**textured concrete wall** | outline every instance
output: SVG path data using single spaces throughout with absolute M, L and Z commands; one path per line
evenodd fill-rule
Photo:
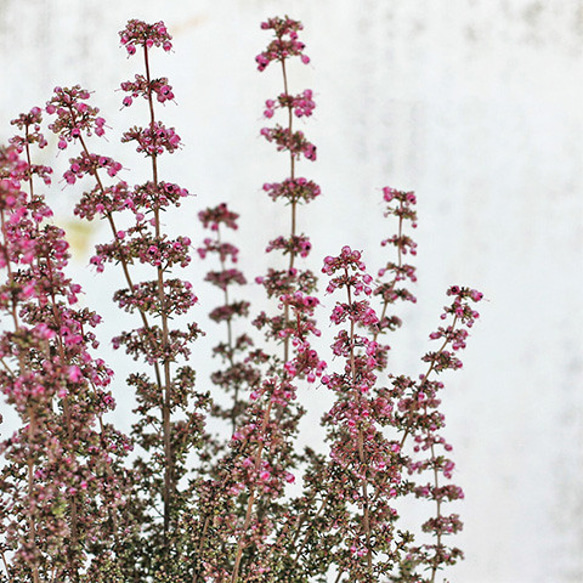
M 319 160 L 315 165 L 302 164 L 302 172 L 320 182 L 326 196 L 299 218 L 303 229 L 313 235 L 319 255 L 335 252 L 341 244 L 374 249 L 389 227 L 380 217 L 379 188 L 387 184 L 417 191 L 420 217 L 418 307 L 405 311 L 407 327 L 394 338 L 393 366 L 418 372 L 417 356 L 427 349 L 426 334 L 433 328 L 449 283 L 467 283 L 484 291 L 488 300 L 467 352 L 464 371 L 447 378 L 448 435 L 456 447 L 457 481 L 465 487 L 466 501 L 459 508 L 467 526 L 460 540 L 468 559 L 451 573 L 450 580 L 468 583 L 562 583 L 583 581 L 583 311 L 580 292 L 583 281 L 583 0 L 351 0 L 173 0 L 165 2 L 150 0 L 0 0 L 0 139 L 9 136 L 8 119 L 46 100 L 53 86 L 79 83 L 96 90 L 95 97 L 114 129 L 108 147 L 117 152 L 117 136 L 130 123 L 114 90 L 136 67 L 117 47 L 117 32 L 129 17 L 166 21 L 175 37 L 175 53 L 155 60 L 157 74 L 168 75 L 176 88 L 178 106 L 165 109 L 164 118 L 181 133 L 186 147 L 164 166 L 164 172 L 199 195 L 174 222 L 196 239 L 195 211 L 224 199 L 242 211 L 243 264 L 254 274 L 265 268 L 261 251 L 267 239 L 255 236 L 258 215 L 276 234 L 288 223 L 259 190 L 263 181 L 281 178 L 286 164 L 257 137 L 263 100 L 280 91 L 280 78 L 274 70 L 259 76 L 252 60 L 267 38 L 257 27 L 263 17 L 286 13 L 303 21 L 311 66 L 291 69 L 293 88 L 313 87 L 319 108 L 305 129 L 318 145 Z M 108 297 L 116 282 L 97 278 L 85 270 L 87 257 L 79 245 L 75 267 L 85 284 L 89 303 Z M 53 190 L 61 221 L 68 223 L 73 192 Z M 367 254 L 372 266 L 382 258 L 381 250 Z M 198 283 L 202 300 L 212 300 L 211 293 Z M 122 153 L 132 169 L 140 159 Z M 321 392 L 308 394 L 314 402 L 323 399 Z M 126 179 L 140 181 L 139 171 Z

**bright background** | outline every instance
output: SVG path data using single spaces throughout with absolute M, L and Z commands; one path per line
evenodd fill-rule
M 417 307 L 403 311 L 406 326 L 393 337 L 392 370 L 416 374 L 422 370 L 417 358 L 428 349 L 427 335 L 437 324 L 446 288 L 454 282 L 482 289 L 487 299 L 465 355 L 463 372 L 446 376 L 447 436 L 455 446 L 456 482 L 465 487 L 466 499 L 459 509 L 467 526 L 459 539 L 468 559 L 449 573 L 451 580 L 466 583 L 562 583 L 583 581 L 583 312 L 581 294 L 583 279 L 583 0 L 317 0 L 171 0 L 0 0 L 0 140 L 10 137 L 9 119 L 47 101 L 53 86 L 79 83 L 95 91 L 94 99 L 112 127 L 107 143 L 98 145 L 136 171 L 123 174 L 130 183 L 145 179 L 146 165 L 117 141 L 123 129 L 144 119 L 145 110 L 120 111 L 119 81 L 132 77 L 142 62 L 128 59 L 118 47 L 118 32 L 129 18 L 165 21 L 174 37 L 175 52 L 154 57 L 154 76 L 169 76 L 178 100 L 158 114 L 182 136 L 185 148 L 162 164 L 162 175 L 197 194 L 170 225 L 198 242 L 203 236 L 195 217 L 199 209 L 226 200 L 243 215 L 237 241 L 242 248 L 242 265 L 250 277 L 265 271 L 262 249 L 269 237 L 287 231 L 287 214 L 263 195 L 261 184 L 285 177 L 286 160 L 258 137 L 263 101 L 281 91 L 281 77 L 275 68 L 259 76 L 253 59 L 269 40 L 258 24 L 268 16 L 287 14 L 304 22 L 309 66 L 294 65 L 290 72 L 292 92 L 313 88 L 318 108 L 304 129 L 318 147 L 318 162 L 300 164 L 301 173 L 319 182 L 325 195 L 300 215 L 300 227 L 314 239 L 314 270 L 323 256 L 337 252 L 342 243 L 366 250 L 368 265 L 376 270 L 387 257 L 377 243 L 395 227 L 382 219 L 381 186 L 416 190 L 419 202 Z M 87 268 L 90 244 L 100 239 L 100 229 L 82 230 L 72 220 L 71 208 L 77 193 L 57 181 L 50 194 L 62 223 L 75 235 L 72 268 L 87 290 L 86 301 L 111 319 L 100 331 L 105 341 L 123 325 L 108 303 L 117 282 L 114 269 L 99 277 Z M 204 269 L 197 265 L 189 272 L 203 304 L 195 316 L 210 333 L 198 346 L 201 389 L 212 366 L 205 352 L 217 338 L 203 314 L 214 305 L 213 290 L 202 283 Z M 131 397 L 123 395 L 123 374 L 119 374 L 118 422 L 127 423 Z M 310 390 L 304 400 L 322 408 L 324 389 Z M 320 436 L 308 422 L 301 439 L 312 442 Z M 107 359 L 123 370 L 119 354 Z

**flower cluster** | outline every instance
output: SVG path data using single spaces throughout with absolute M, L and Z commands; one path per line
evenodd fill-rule
M 320 187 L 312 181 L 301 177 L 292 179 L 288 178 L 280 183 L 264 183 L 263 190 L 275 201 L 280 198 L 284 198 L 290 204 L 294 204 L 303 202 L 307 204 L 321 194 Z
M 263 312 L 253 321 L 256 326 L 265 330 L 266 340 L 275 340 L 283 348 L 283 358 L 267 354 L 262 349 L 250 352 L 247 361 L 269 366 L 262 381 L 256 382 L 249 397 L 249 403 L 233 436 L 232 449 L 240 453 L 235 459 L 228 456 L 220 461 L 216 474 L 228 478 L 217 478 L 209 487 L 215 497 L 210 505 L 216 508 L 217 500 L 226 496 L 224 504 L 227 509 L 219 521 L 222 540 L 236 540 L 234 548 L 199 568 L 216 581 L 226 577 L 237 582 L 244 571 L 261 577 L 274 573 L 269 557 L 280 550 L 284 540 L 289 544 L 292 540 L 277 529 L 288 523 L 290 516 L 280 501 L 287 485 L 294 480 L 293 469 L 297 462 L 292 439 L 303 411 L 296 405 L 297 381 L 304 379 L 311 383 L 322 375 L 326 365 L 311 345 L 311 336 L 319 334 L 313 317 L 318 301 L 311 293 L 315 287 L 315 277 L 310 270 L 295 267 L 296 259 L 307 257 L 312 246 L 307 236 L 296 233 L 296 207 L 301 202 L 308 202 L 320 193 L 315 183 L 295 177 L 295 163 L 302 153 L 307 159 L 315 160 L 316 150 L 301 131 L 294 131 L 291 124 L 291 114 L 301 117 L 310 115 L 314 106 L 309 89 L 297 97 L 289 95 L 287 88 L 286 63 L 290 57 L 300 55 L 304 64 L 310 60 L 302 53 L 304 47 L 297 34 L 302 25 L 294 20 L 274 18 L 262 24 L 262 30 L 274 30 L 275 38 L 256 59 L 261 71 L 273 60 L 280 61 L 284 74 L 284 92 L 276 99 L 280 107 L 290 111 L 287 127 L 264 128 L 260 133 L 281 150 L 290 153 L 290 175 L 285 181 L 264 186 L 274 200 L 284 197 L 289 203 L 292 216 L 292 232 L 287 236 L 280 236 L 270 242 L 266 251 L 278 249 L 288 256 L 287 268 L 279 270 L 270 268 L 266 276 L 255 278 L 265 287 L 268 297 L 278 299 L 278 314 L 270 317 Z M 207 212 L 202 220 L 218 231 L 218 219 L 227 216 L 226 206 Z M 273 117 L 276 107 L 275 101 L 267 101 L 266 117 Z M 201 251 L 204 256 L 212 249 L 221 249 L 222 243 L 217 240 Z M 197 526 L 204 530 L 208 523 L 208 518 Z M 222 277 L 230 277 L 229 272 L 223 268 Z
M 356 301 L 355 297 L 361 295 L 370 296 L 372 278 L 366 271 L 360 252 L 345 246 L 338 257 L 326 257 L 322 271 L 333 278 L 328 291 L 344 290 L 347 301 L 337 302 L 330 319 L 337 325 L 348 324 L 348 330 L 340 330 L 332 347 L 333 353 L 345 362 L 342 372 L 334 372 L 322 376 L 322 383 L 335 393 L 336 400 L 329 412 L 324 416 L 323 423 L 327 428 L 327 441 L 331 444 L 329 461 L 319 460 L 318 478 L 308 482 L 306 496 L 322 500 L 318 514 L 324 514 L 329 518 L 314 529 L 307 530 L 302 534 L 325 551 L 327 559 L 318 565 L 318 572 L 326 574 L 331 564 L 337 564 L 340 574 L 347 573 L 351 581 L 371 581 L 377 579 L 396 558 L 391 546 L 394 534 L 392 525 L 396 515 L 388 501 L 395 497 L 400 486 L 399 444 L 384 437 L 383 428 L 392 422 L 392 402 L 386 389 L 376 387 L 376 370 L 385 368 L 387 347 L 380 345 L 369 337 L 370 328 L 379 320 L 367 299 Z M 304 511 L 308 514 L 314 512 L 307 507 Z M 357 334 L 357 329 L 362 329 L 364 334 Z
M 172 153 L 180 147 L 181 141 L 180 136 L 176 133 L 174 128 L 167 128 L 163 123 L 155 122 L 145 128 L 135 127 L 125 132 L 122 138 L 122 142 L 129 142 L 133 141 L 137 142 L 136 152 L 140 153 L 144 153 L 149 157 L 163 154 L 165 152 Z
M 279 301 L 280 315 L 269 319 L 263 312 L 254 322 L 261 328 L 266 327 L 266 337 L 283 341 L 284 351 L 284 370 L 290 380 L 301 373 L 300 379 L 305 375 L 311 382 L 322 373 L 325 363 L 318 358 L 308 339 L 311 334 L 319 335 L 319 331 L 313 325 L 313 311 L 318 302 L 311 294 L 315 288 L 315 277 L 309 269 L 300 270 L 295 267 L 296 258 L 307 258 L 312 248 L 308 235 L 296 233 L 296 207 L 301 202 L 308 203 L 320 194 L 320 188 L 314 182 L 295 177 L 295 163 L 301 152 L 308 160 L 316 160 L 316 148 L 305 137 L 302 131 L 292 131 L 292 112 L 298 117 L 310 115 L 315 105 L 312 99 L 312 91 L 308 89 L 296 96 L 288 94 L 286 63 L 290 57 L 301 55 L 303 62 L 307 62 L 302 53 L 304 45 L 298 38 L 298 31 L 302 29 L 301 24 L 288 18 L 284 19 L 273 18 L 261 24 L 262 30 L 273 30 L 275 36 L 264 53 L 257 57 L 257 62 L 266 64 L 276 58 L 283 66 L 284 90 L 276 100 L 267 100 L 265 117 L 272 118 L 276 108 L 288 109 L 288 128 L 277 125 L 273 128 L 263 128 L 260 133 L 270 142 L 275 141 L 278 151 L 287 150 L 290 154 L 290 176 L 279 183 L 267 183 L 262 187 L 274 201 L 282 198 L 291 206 L 292 232 L 287 236 L 280 236 L 270 241 L 265 252 L 280 250 L 289 257 L 288 269 L 284 271 L 269 270 L 268 275 L 255 279 L 265 287 L 268 297 L 276 297 Z M 291 358 L 292 348 L 296 354 Z
M 284 254 L 291 254 L 305 258 L 307 257 L 312 247 L 309 238 L 303 235 L 299 236 L 293 235 L 288 238 L 280 236 L 270 242 L 265 252 L 269 252 L 276 249 L 282 250 Z
M 265 137 L 269 142 L 275 142 L 278 151 L 289 151 L 291 156 L 298 159 L 302 153 L 305 158 L 312 161 L 316 161 L 316 146 L 307 140 L 303 132 L 300 130 L 293 132 L 288 128 L 284 128 L 277 124 L 274 128 L 262 128 L 261 135 Z
M 42 110 L 38 107 L 33 107 L 29 113 L 23 113 L 18 118 L 11 120 L 11 125 L 15 125 L 18 129 L 24 132 L 24 135 L 15 135 L 10 139 L 10 143 L 16 148 L 17 152 L 21 154 L 26 149 L 26 144 L 30 145 L 36 143 L 41 149 L 47 146 L 47 142 L 44 136 L 41 132 Z
M 147 99 L 151 92 L 156 95 L 157 101 L 161 103 L 174 99 L 174 94 L 172 88 L 168 83 L 168 79 L 164 77 L 159 79 L 155 79 L 149 82 L 144 75 L 136 74 L 134 82 L 128 81 L 121 83 L 121 89 L 130 94 L 123 98 L 123 106 L 130 106 L 135 98 L 140 97 Z
M 161 314 L 162 307 L 157 297 L 157 286 L 156 282 L 148 281 L 136 284 L 132 290 L 126 289 L 122 289 L 115 292 L 113 298 L 120 308 L 128 312 L 139 312 L 153 314 Z M 164 283 L 164 294 L 167 301 L 165 307 L 167 315 L 171 313 L 178 315 L 187 313 L 192 306 L 199 300 L 192 291 L 192 283 L 176 279 L 167 279 Z
M 80 156 L 69 160 L 70 166 L 63 176 L 68 184 L 75 184 L 76 180 L 86 175 L 95 175 L 97 169 L 102 168 L 106 170 L 108 176 L 115 177 L 122 168 L 120 163 L 107 156 L 99 156 L 95 154 L 89 154 L 82 152 Z
M 287 109 L 289 113 L 289 120 L 288 127 L 284 127 L 278 124 L 272 128 L 262 128 L 261 133 L 267 141 L 275 143 L 278 151 L 289 151 L 293 174 L 288 180 L 295 181 L 293 162 L 302 155 L 309 160 L 316 161 L 316 147 L 305 136 L 301 130 L 294 131 L 292 125 L 292 115 L 299 117 L 307 117 L 311 115 L 315 106 L 312 90 L 307 89 L 298 95 L 293 95 L 288 92 L 286 69 L 286 63 L 289 58 L 299 55 L 303 63 L 309 63 L 309 58 L 302 52 L 306 45 L 298 39 L 298 31 L 302 29 L 302 24 L 286 17 L 285 19 L 277 18 L 270 19 L 262 24 L 263 30 L 274 30 L 275 37 L 268 46 L 267 50 L 258 55 L 256 59 L 259 66 L 259 70 L 263 71 L 269 63 L 275 60 L 281 63 L 284 77 L 284 91 L 275 99 L 266 100 L 265 118 L 272 118 L 277 108 Z
M 302 23 L 286 17 L 284 19 L 278 17 L 269 19 L 261 24 L 262 30 L 273 30 L 275 35 L 275 39 L 271 41 L 266 50 L 259 54 L 256 58 L 259 70 L 262 71 L 273 61 L 277 61 L 282 62 L 286 59 L 293 56 L 300 56 L 301 60 L 304 64 L 308 64 L 310 61 L 309 57 L 303 53 L 305 47 L 304 43 L 299 40 L 297 32 L 303 29 Z
M 66 149 L 68 144 L 77 139 L 82 138 L 83 134 L 90 137 L 92 133 L 98 136 L 103 136 L 105 132 L 105 119 L 98 115 L 99 109 L 88 104 L 87 101 L 90 97 L 90 92 L 77 85 L 71 88 L 55 87 L 52 99 L 46 104 L 46 112 L 50 115 L 57 115 L 55 121 L 49 127 L 59 138 L 58 149 Z
M 282 315 L 269 319 L 262 314 L 255 320 L 260 327 L 266 326 L 267 337 L 283 339 L 284 348 L 284 363 L 290 362 L 290 340 L 293 334 L 284 331 L 295 330 L 296 337 L 307 343 L 301 323 L 310 321 L 313 308 L 311 294 L 315 287 L 315 278 L 309 269 L 300 270 L 294 266 L 298 257 L 306 258 L 313 247 L 307 235 L 296 233 L 296 207 L 301 202 L 309 202 L 321 193 L 319 187 L 311 181 L 295 177 L 295 163 L 301 152 L 307 159 L 315 160 L 317 148 L 307 140 L 302 132 L 293 130 L 291 113 L 295 110 L 302 115 L 309 115 L 314 107 L 311 90 L 305 90 L 299 97 L 288 94 L 286 63 L 293 56 L 303 56 L 304 45 L 298 38 L 298 31 L 302 29 L 301 24 L 286 17 L 269 19 L 260 26 L 264 30 L 273 30 L 275 37 L 264 52 L 257 57 L 258 63 L 264 63 L 263 70 L 269 61 L 276 59 L 282 63 L 284 76 L 284 92 L 277 97 L 277 106 L 289 110 L 288 127 L 277 125 L 273 128 L 263 128 L 260 133 L 269 141 L 275 141 L 278 150 L 288 150 L 290 155 L 290 176 L 281 182 L 264 184 L 263 188 L 274 201 L 283 197 L 290 206 L 292 218 L 292 232 L 287 236 L 279 236 L 271 241 L 265 251 L 279 250 L 290 257 L 286 271 L 269 270 L 268 275 L 255 279 L 264 285 L 268 296 L 278 298 Z M 272 117 L 276 107 L 276 100 L 267 100 L 266 117 Z M 297 302 L 298 295 L 311 299 Z M 311 350 L 302 345 L 302 350 Z
M 162 181 L 155 182 L 149 181 L 143 184 L 134 186 L 132 200 L 132 209 L 140 209 L 145 216 L 152 215 L 156 207 L 162 208 L 169 207 L 180 207 L 181 203 L 181 199 L 189 196 L 187 189 L 180 187 L 178 184 Z
M 22 162 L 25 172 L 21 173 L 23 180 L 30 180 L 32 175 L 36 175 L 43 180 L 45 185 L 51 185 L 51 175 L 53 171 L 51 167 L 32 163 L 30 147 L 35 144 L 41 149 L 46 147 L 48 143 L 44 135 L 41 131 L 42 111 L 39 107 L 33 107 L 30 112 L 21 114 L 18 118 L 12 120 L 10 124 L 17 127 L 22 133 L 15 135 L 10 139 L 10 143 L 18 154 L 22 154 L 26 151 L 27 163 Z
M 398 300 L 416 303 L 416 297 L 402 282 L 409 281 L 413 283 L 417 281 L 415 266 L 403 262 L 403 257 L 408 254 L 415 256 L 417 244 L 405 232 L 405 227 L 409 222 L 412 229 L 417 227 L 417 216 L 415 208 L 416 202 L 415 194 L 410 191 L 402 191 L 389 187 L 383 187 L 383 201 L 388 204 L 385 211 L 385 217 L 394 216 L 398 219 L 397 233 L 381 242 L 382 246 L 392 245 L 396 249 L 397 257 L 393 260 L 388 261 L 378 272 L 379 280 L 373 294 L 384 300 L 376 334 L 395 329 L 401 325 L 401 320 L 395 315 L 387 315 L 388 308 Z
M 357 250 L 353 250 L 348 246 L 344 246 L 341 251 L 340 255 L 336 257 L 327 256 L 324 260 L 324 265 L 321 271 L 328 275 L 334 275 L 327 287 L 327 292 L 331 293 L 335 290 L 344 287 L 351 290 L 354 295 L 358 295 L 362 293 L 369 296 L 372 292 L 370 285 L 373 279 L 370 275 L 365 272 L 366 268 L 361 258 L 361 252 Z
M 207 237 L 203 241 L 204 247 L 197 248 L 197 252 L 201 259 L 205 259 L 208 253 L 218 253 L 220 259 L 223 263 L 229 257 L 233 263 L 237 263 L 239 250 L 237 247 L 230 243 L 212 239 Z
M 300 118 L 311 116 L 315 107 L 315 102 L 312 100 L 313 94 L 312 90 L 306 89 L 302 94 L 295 96 L 291 96 L 283 92 L 276 100 L 271 99 L 267 100 L 265 104 L 266 108 L 263 115 L 267 118 L 272 118 L 277 108 L 286 108 L 291 109 L 296 117 Z
M 444 307 L 444 311 L 441 316 L 441 319 L 446 319 L 448 314 L 452 315 L 459 320 L 463 324 L 470 328 L 473 326 L 475 319 L 479 318 L 479 313 L 472 308 L 468 303 L 468 299 L 474 302 L 480 302 L 483 298 L 483 294 L 477 290 L 458 286 L 451 286 L 447 292 L 447 296 L 454 296 L 454 300 L 450 306 Z
M 283 293 L 292 293 L 296 288 L 302 290 L 304 293 L 309 294 L 315 291 L 317 286 L 317 280 L 315 275 L 309 270 L 300 271 L 294 267 L 288 269 L 278 270 L 270 268 L 265 276 L 257 276 L 255 282 L 264 286 L 268 298 L 278 297 Z
M 161 21 L 151 25 L 133 18 L 127 24 L 126 28 L 119 33 L 121 45 L 124 45 L 129 55 L 133 55 L 136 51 L 136 47 L 142 47 L 148 49 L 161 46 L 166 51 L 172 50 L 172 38 L 163 22 Z
M 236 221 L 239 215 L 233 212 L 228 210 L 226 203 L 221 203 L 216 207 L 207 209 L 199 213 L 199 218 L 204 228 L 210 227 L 211 231 L 219 231 L 219 224 L 223 224 L 228 228 L 235 230 L 238 228 Z

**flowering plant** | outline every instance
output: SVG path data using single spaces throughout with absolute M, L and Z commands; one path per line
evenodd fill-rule
M 299 33 L 303 25 L 287 17 L 270 19 L 260 26 L 274 37 L 256 60 L 260 72 L 279 64 L 283 77 L 283 92 L 265 102 L 265 119 L 282 115 L 283 123 L 261 129 L 261 135 L 289 157 L 289 176 L 263 185 L 264 192 L 289 208 L 291 231 L 268 242 L 266 252 L 279 251 L 284 259 L 255 280 L 273 303 L 272 313 L 257 312 L 234 290 L 248 282 L 237 266 L 239 249 L 224 236 L 237 228 L 238 214 L 222 203 L 198 213 L 206 235 L 196 248 L 199 259 L 215 259 L 205 281 L 218 288 L 219 305 L 211 309 L 209 318 L 224 328 L 224 337 L 212 351 L 222 364 L 211 376 L 212 391 L 196 389 L 193 342 L 203 333 L 190 315 L 197 299 L 183 271 L 192 261 L 193 241 L 186 235 L 172 236 L 163 229 L 162 214 L 180 206 L 189 191 L 160 177 L 158 159 L 182 146 L 179 135 L 155 116 L 158 106 L 175 98 L 168 79 L 151 75 L 150 50 L 172 50 L 172 38 L 164 25 L 131 20 L 119 35 L 128 55 L 142 55 L 144 70 L 122 85 L 124 107 L 146 103 L 147 123 L 124 132 L 122 139 L 144 155 L 151 177 L 134 187 L 119 178 L 123 164 L 93 150 L 108 127 L 83 87 L 57 88 L 42 112 L 37 106 L 12 121 L 19 132 L 0 152 L 0 304 L 3 326 L 0 336 L 0 385 L 7 405 L 20 422 L 16 430 L 0 442 L 0 549 L 3 583 L 95 582 L 146 583 L 352 581 L 435 582 L 438 571 L 463 555 L 446 541 L 462 527 L 458 515 L 446 513 L 446 503 L 463 497 L 462 489 L 450 483 L 454 468 L 444 436 L 437 374 L 462 367 L 458 355 L 478 314 L 472 306 L 483 294 L 467 287 L 451 286 L 441 325 L 429 337 L 439 345 L 424 355 L 425 370 L 417 379 L 389 371 L 387 335 L 402 324 L 391 308 L 399 301 L 416 302 L 406 283 L 416 281 L 415 267 L 405 261 L 417 251 L 406 227 L 416 227 L 415 194 L 387 187 L 382 190 L 386 216 L 396 219 L 397 232 L 380 243 L 393 251 L 374 277 L 367 269 L 361 251 L 347 247 L 323 260 L 324 292 L 337 298 L 329 319 L 338 330 L 331 347 L 333 361 L 323 359 L 317 320 L 320 302 L 317 275 L 306 266 L 312 242 L 298 227 L 300 208 L 321 195 L 320 186 L 296 173 L 300 160 L 316 161 L 317 150 L 295 123 L 311 116 L 315 107 L 312 90 L 290 93 L 287 70 L 294 56 L 309 64 Z M 59 151 L 72 152 L 63 181 L 83 188 L 74 211 L 80 219 L 105 221 L 111 239 L 98 244 L 90 261 L 98 273 L 113 263 L 121 269 L 126 285 L 112 296 L 119 308 L 134 316 L 136 326 L 113 339 L 113 345 L 143 364 L 125 380 L 137 402 L 131 434 L 126 436 L 106 420 L 115 405 L 112 372 L 100 356 L 95 328 L 102 318 L 78 302 L 81 289 L 66 273 L 69 254 L 65 231 L 56 226 L 38 181 L 50 185 L 52 168 L 35 163 L 35 150 L 49 144 L 41 131 L 45 112 Z M 330 391 L 334 401 L 321 420 L 326 439 L 321 450 L 297 448 L 296 438 L 310 390 Z M 433 512 L 416 533 L 399 526 L 398 502 L 405 496 L 432 501 Z M 206 425 L 211 417 L 222 423 L 225 431 L 215 436 Z M 251 329 L 244 324 L 252 313 Z

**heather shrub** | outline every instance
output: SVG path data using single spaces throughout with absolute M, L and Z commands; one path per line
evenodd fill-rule
M 263 113 L 268 124 L 259 133 L 290 161 L 286 178 L 264 177 L 263 191 L 289 216 L 290 230 L 264 243 L 273 261 L 265 273 L 248 278 L 238 267 L 237 223 L 245 204 L 235 211 L 222 202 L 201 211 L 190 233 L 173 233 L 167 220 L 191 194 L 162 173 L 159 161 L 183 146 L 177 130 L 164 124 L 158 113 L 175 98 L 171 83 L 150 66 L 150 51 L 172 51 L 172 38 L 164 24 L 130 20 L 119 38 L 128 55 L 142 64 L 134 79 L 121 83 L 121 106 L 141 109 L 145 122 L 124 132 L 121 140 L 143 155 L 148 180 L 133 186 L 124 180 L 124 163 L 109 156 L 104 138 L 110 129 L 88 90 L 79 86 L 56 88 L 43 109 L 37 106 L 12 121 L 17 133 L 0 152 L 1 285 L 0 383 L 5 405 L 19 423 L 0 443 L 3 460 L 0 476 L 0 546 L 3 582 L 264 582 L 347 581 L 436 582 L 441 569 L 456 563 L 463 553 L 449 541 L 463 527 L 458 515 L 448 511 L 447 503 L 464 497 L 462 489 L 453 483 L 452 447 L 441 434 L 446 421 L 441 410 L 442 372 L 462 367 L 459 354 L 478 315 L 473 306 L 483 295 L 470 287 L 451 285 L 439 325 L 429 336 L 433 346 L 421 358 L 422 372 L 415 378 L 393 370 L 389 357 L 389 335 L 403 324 L 394 309 L 399 302 L 414 302 L 416 244 L 411 235 L 417 223 L 416 194 L 388 187 L 381 190 L 389 234 L 374 253 L 375 267 L 365 266 L 363 251 L 346 245 L 335 255 L 322 258 L 315 273 L 311 238 L 300 228 L 305 206 L 326 193 L 300 169 L 317 160 L 317 149 L 303 130 L 317 105 L 312 90 L 291 90 L 291 69 L 309 63 L 299 23 L 287 17 L 270 19 L 260 25 L 272 39 L 256 59 L 258 71 L 282 74 L 282 92 L 266 100 Z M 101 356 L 96 331 L 102 317 L 79 302 L 80 287 L 67 273 L 69 250 L 66 233 L 53 223 L 49 199 L 42 191 L 52 180 L 52 167 L 37 163 L 39 149 L 47 147 L 46 131 L 53 132 L 60 155 L 69 157 L 62 181 L 76 194 L 75 216 L 107 225 L 109 235 L 97 244 L 89 263 L 96 273 L 120 270 L 126 283 L 111 298 L 118 308 L 132 316 L 133 326 L 110 341 L 136 363 L 128 378 L 112 381 L 112 371 Z M 330 392 L 332 404 L 321 420 L 325 441 L 302 449 L 297 446 L 298 427 L 314 391 Z M 198 297 L 184 270 L 195 261 L 215 290 L 216 305 L 204 307 L 216 327 L 203 331 L 192 318 Z M 126 436 L 109 421 L 117 399 L 129 390 L 136 400 L 131 431 Z M 406 496 L 425 505 L 428 517 L 416 532 L 403 528 L 397 507 Z M 245 289 L 260 285 L 271 309 L 255 310 Z M 196 380 L 196 364 L 214 356 L 217 367 L 209 381 Z M 196 341 L 202 333 L 218 335 L 211 356 L 197 349 Z M 332 325 L 336 334 L 329 349 L 319 341 L 321 324 Z M 325 294 L 336 300 L 330 314 L 323 313 L 321 301 Z

